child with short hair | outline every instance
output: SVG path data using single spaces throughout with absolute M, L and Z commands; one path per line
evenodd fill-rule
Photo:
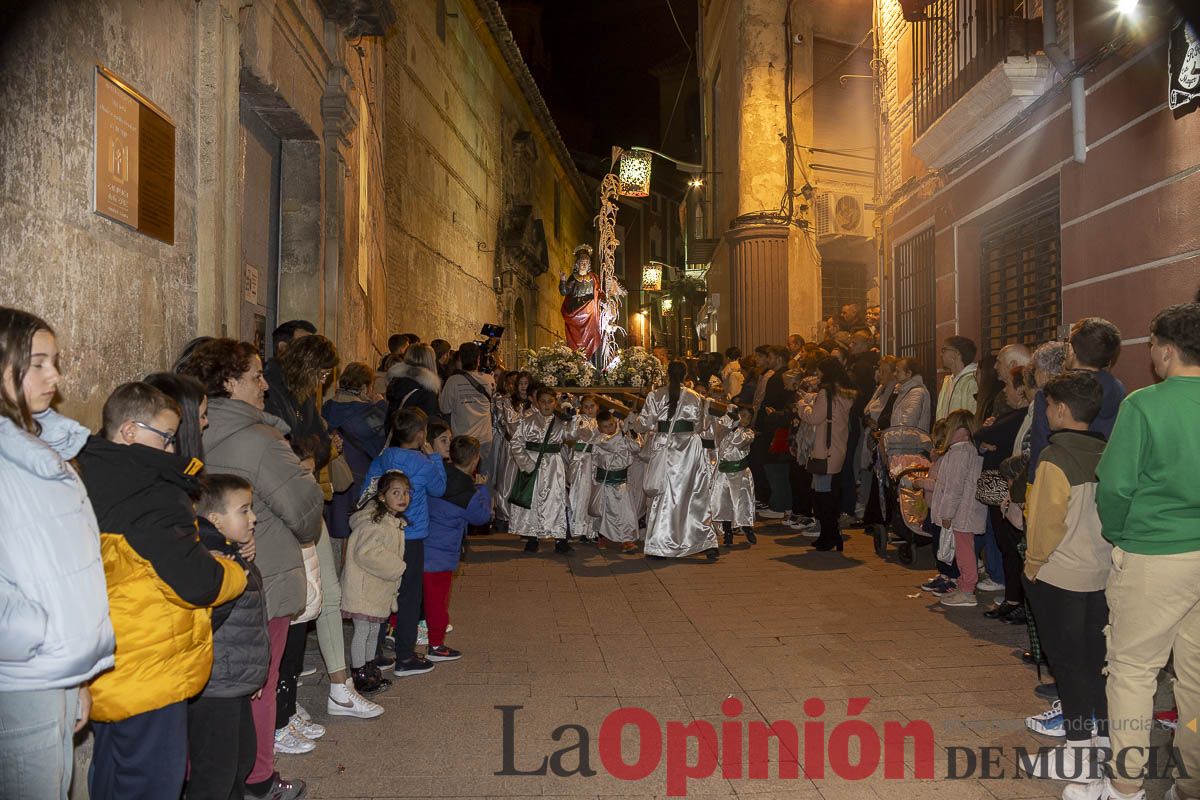
M 93 436 L 78 458 L 82 477 L 99 523 L 111 618 L 116 638 L 115 668 L 96 677 L 90 686 L 95 739 L 89 782 L 89 795 L 97 800 L 178 797 L 182 790 L 187 759 L 187 700 L 201 692 L 212 671 L 212 632 L 209 610 L 239 596 L 247 586 L 247 572 L 234 561 L 214 558 L 199 541 L 191 495 L 199 489 L 196 477 L 203 465 L 196 459 L 187 460 L 174 454 L 175 435 L 181 418 L 178 403 L 146 383 L 126 383 L 115 389 L 104 404 L 102 436 Z
M 573 550 L 567 541 L 567 492 L 564 460 L 561 456 L 565 430 L 556 413 L 558 400 L 554 389 L 542 386 L 535 391 L 534 410 L 520 421 L 510 446 L 510 451 L 518 469 L 525 473 L 536 473 L 534 487 L 529 509 L 512 502 L 510 531 L 526 539 L 525 552 L 537 552 L 540 539 L 554 539 L 556 552 L 567 553 Z
M 605 410 L 597 414 L 598 435 L 594 442 L 594 470 L 595 490 L 601 492 L 598 534 L 608 540 L 620 544 L 622 553 L 638 553 L 638 519 L 631 494 L 630 470 L 639 455 L 640 445 L 631 432 L 621 430 L 621 423 L 611 411 Z
M 482 455 L 480 442 L 472 436 L 456 436 L 449 444 L 449 465 L 447 469 L 447 487 L 443 497 L 429 499 L 430 522 L 425 555 L 425 570 L 423 574 L 423 591 L 428 640 L 427 658 L 433 662 L 458 660 L 462 653 L 444 644 L 449 622 L 448 612 L 453 573 L 457 569 L 468 525 L 485 525 L 492 517 L 492 496 L 487 484 L 487 477 L 478 473 Z
M 1042 452 L 1026 503 L 1027 550 L 1023 576 L 1028 600 L 1036 619 L 1041 645 L 1057 683 L 1066 738 L 1065 747 L 1041 754 L 1028 772 L 1036 777 L 1087 783 L 1096 759 L 1092 737 L 1108 737 L 1108 708 L 1105 676 L 1106 644 L 1104 628 L 1110 620 L 1105 591 L 1112 559 L 1112 545 L 1104 538 L 1095 500 L 1097 485 L 1096 470 L 1105 449 L 1105 435 L 1088 430 L 1102 410 L 1106 390 L 1093 374 L 1085 371 L 1070 371 L 1051 378 L 1042 388 L 1051 435 Z
M 424 547 L 429 525 L 428 498 L 442 496 L 447 488 L 444 458 L 448 456 L 448 440 L 439 436 L 432 447 L 427 440 L 427 415 L 418 408 L 402 408 L 395 415 L 393 423 L 393 441 L 396 446 L 389 447 L 373 461 L 364 479 L 364 500 L 376 493 L 375 481 L 388 471 L 402 471 L 411 483 L 411 496 L 406 514 L 404 559 L 405 568 L 397 597 L 397 622 L 395 630 L 395 677 L 405 677 L 423 674 L 433 670 L 434 663 L 416 653 L 423 587 Z
M 251 697 L 262 690 L 268 674 L 270 646 L 262 578 L 253 562 L 252 546 L 256 519 L 253 509 L 253 486 L 247 479 L 232 475 L 212 475 L 203 480 L 196 508 L 201 543 L 213 554 L 233 561 L 247 573 L 247 588 L 237 599 L 216 607 L 212 613 L 213 663 L 210 677 L 201 695 L 188 703 L 188 750 L 190 769 L 186 792 L 189 798 L 226 798 L 239 796 L 255 761 L 257 739 L 251 709 Z
M 984 534 L 986 530 L 987 507 L 976 499 L 976 487 L 982 468 L 983 460 L 971 439 L 975 424 L 974 412 L 964 409 L 957 409 L 947 414 L 943 457 L 939 460 L 931 507 L 931 517 L 934 524 L 941 527 L 943 536 L 948 531 L 952 531 L 955 539 L 955 559 L 959 572 L 956 591 L 941 597 L 940 604 L 957 607 L 976 607 L 975 590 L 978 580 L 978 565 L 975 546 L 975 536 Z
M 755 518 L 755 504 L 754 481 L 748 461 L 751 446 L 755 437 L 753 426 L 754 409 L 749 407 L 736 409 L 736 417 L 731 415 L 711 416 L 717 441 L 717 467 L 714 474 L 710 507 L 713 522 L 730 522 L 734 528 L 725 532 L 724 541 L 726 547 L 732 546 L 734 533 L 741 533 L 752 546 L 757 540 L 753 529 Z
M 603 546 L 597 535 L 597 519 L 587 514 L 592 488 L 593 442 L 597 435 L 597 415 L 599 411 L 599 399 L 594 395 L 585 395 L 579 400 L 578 411 L 566 426 L 565 438 L 570 446 L 567 457 L 568 515 L 571 536 Z
M 375 493 L 351 518 L 351 529 L 342 580 L 342 616 L 353 621 L 353 630 L 350 649 L 350 665 L 356 690 L 367 697 L 387 689 L 391 682 L 383 678 L 372 661 L 381 625 L 387 618 L 395 603 L 401 580 L 406 571 L 405 512 L 410 506 L 412 484 L 408 477 L 400 471 L 388 471 L 376 482 Z

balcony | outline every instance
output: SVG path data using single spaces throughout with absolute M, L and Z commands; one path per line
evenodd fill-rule
M 1024 18 L 1024 4 L 1015 0 L 936 0 L 926 8 L 925 19 L 912 24 L 913 52 L 915 142 L 912 152 L 934 169 L 948 162 L 1002 126 L 1046 90 L 1054 73 L 1047 58 L 1041 54 L 1041 18 Z

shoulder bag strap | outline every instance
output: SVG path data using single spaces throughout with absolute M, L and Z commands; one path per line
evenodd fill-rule
M 545 453 L 545 448 L 552 433 L 554 425 L 556 421 L 556 417 L 551 417 L 546 433 L 543 438 L 542 445 L 535 463 L 534 473 L 537 473 Z
M 490 402 L 492 401 L 492 397 L 483 386 L 468 373 L 464 371 L 459 373 L 481 394 Z

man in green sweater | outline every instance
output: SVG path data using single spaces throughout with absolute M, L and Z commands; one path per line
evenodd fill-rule
M 1085 785 L 1067 786 L 1063 800 L 1145 800 L 1142 784 L 1149 750 L 1149 735 L 1158 674 L 1174 650 L 1176 676 L 1175 695 L 1181 722 L 1174 742 L 1187 773 L 1167 794 L 1167 800 L 1197 800 L 1200 796 L 1200 735 L 1186 723 L 1200 716 L 1200 333 L 1200 303 L 1176 305 L 1159 313 L 1151 323 L 1150 350 L 1154 370 L 1163 381 L 1132 393 L 1122 403 L 1111 437 L 1097 470 L 1096 502 L 1105 537 L 1115 546 L 1106 590 L 1110 611 L 1107 690 L 1112 752 L 1108 778 Z

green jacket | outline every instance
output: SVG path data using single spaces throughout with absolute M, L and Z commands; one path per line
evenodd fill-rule
M 1175 377 L 1132 393 L 1122 403 L 1109 443 L 1097 468 L 1097 504 L 1105 538 L 1125 551 L 1145 555 L 1165 555 L 1200 551 L 1200 433 L 1200 377 Z

